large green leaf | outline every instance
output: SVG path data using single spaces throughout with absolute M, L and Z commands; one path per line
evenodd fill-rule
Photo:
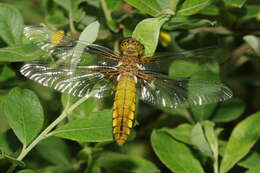
M 75 120 L 68 123 L 52 132 L 52 136 L 53 135 L 64 138 L 78 141 L 93 142 L 110 141 L 113 139 L 112 134 L 112 111 L 110 110 L 105 110 L 101 111 L 92 113 L 87 113 L 88 118 L 85 119 Z
M 0 36 L 7 44 L 11 45 L 15 44 L 20 43 L 20 39 L 23 31 L 23 19 L 20 13 L 17 9 L 10 5 L 2 3 L 0 3 Z
M 15 88 L 14 88 L 8 94 L 4 103 L 4 111 L 7 119 L 10 126 L 13 130 L 16 135 L 24 145 L 26 145 L 30 143 L 36 136 L 40 131 L 43 125 L 44 119 L 44 114 L 39 100 L 37 96 L 31 91 L 27 89 Z
M 95 166 L 97 166 L 109 172 L 125 172 L 138 173 L 147 172 L 152 173 L 156 173 L 160 172 L 156 165 L 150 161 L 146 160 L 141 157 L 132 155 L 128 155 L 124 154 L 109 152 L 104 152 L 100 154 L 95 162 Z
M 259 139 L 260 133 L 260 125 L 259 127 L 260 121 L 260 112 L 258 112 L 250 116 L 238 124 L 232 132 L 225 149 L 224 155 L 220 166 L 220 173 L 225 173 L 229 170 L 241 159 L 249 152 L 252 147 L 257 141 Z
M 160 29 L 163 23 L 168 20 L 168 16 L 164 16 L 166 17 L 151 18 L 145 19 L 138 23 L 132 35 L 132 37 L 136 39 L 142 43 L 144 45 L 145 49 L 145 55 L 149 56 L 153 55 L 156 49 L 158 42 L 159 35 L 160 31 Z
M 201 10 L 206 7 L 210 4 L 212 0 L 185 0 L 181 7 L 177 12 L 177 15 L 186 15 L 184 16 L 192 15 L 197 13 Z
M 18 46 L 13 46 L 5 48 L 0 49 L 0 62 L 23 62 L 28 61 L 37 60 L 41 59 L 47 55 L 46 52 L 45 52 L 41 50 L 36 46 L 32 44 L 28 44 L 24 45 Z
M 37 146 L 37 149 L 43 157 L 50 162 L 56 165 L 68 165 L 70 162 L 70 157 L 69 149 L 65 142 L 61 139 L 56 137 L 49 137 L 40 142 Z
M 165 132 L 159 130 L 155 130 L 152 134 L 151 139 L 153 149 L 161 161 L 172 171 L 178 173 L 202 173 L 204 172 L 199 162 L 194 156 L 188 147 L 184 144 L 180 142 L 179 142 Z
M 228 100 L 220 104 L 220 106 L 216 111 L 212 120 L 216 122 L 226 122 L 231 121 L 236 119 L 241 115 L 244 113 L 245 109 L 245 105 L 243 101 L 237 98 L 233 98 L 235 99 Z

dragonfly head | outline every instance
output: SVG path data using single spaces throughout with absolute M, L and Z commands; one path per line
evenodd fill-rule
M 122 55 L 133 56 L 137 57 L 141 57 L 144 53 L 144 46 L 138 41 L 130 37 L 125 39 L 120 43 L 120 51 Z

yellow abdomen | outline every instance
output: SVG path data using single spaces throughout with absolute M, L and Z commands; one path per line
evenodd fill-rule
M 129 75 L 123 75 L 119 77 L 118 82 L 116 88 L 114 103 L 113 108 L 113 134 L 116 141 L 118 145 L 122 146 L 126 141 L 127 140 L 129 135 L 130 135 L 131 128 L 133 127 L 134 118 L 136 106 L 136 83 L 133 77 Z

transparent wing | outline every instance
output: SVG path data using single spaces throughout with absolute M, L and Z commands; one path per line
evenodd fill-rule
M 66 66 L 60 65 L 57 66 L 52 64 L 40 62 L 32 62 L 26 64 L 22 67 L 20 71 L 22 74 L 30 79 L 35 81 L 45 86 L 51 87 L 58 91 L 63 92 L 70 94 L 74 96 L 81 97 L 94 96 L 92 97 L 100 98 L 104 96 L 112 94 L 113 90 L 113 86 L 111 81 L 105 73 L 109 75 L 109 72 L 116 70 L 112 67 L 98 66 L 77 66 L 75 70 L 70 69 Z
M 59 31 L 53 30 L 45 25 L 34 25 L 30 26 L 26 26 L 24 29 L 24 33 L 26 37 L 43 50 L 48 52 L 55 58 L 61 59 L 65 63 L 72 63 L 77 65 L 79 62 L 84 63 L 88 61 L 86 57 L 90 57 L 89 53 L 97 57 L 98 61 L 104 63 L 108 65 L 117 64 L 112 60 L 117 60 L 119 55 L 118 53 L 111 50 L 105 47 L 94 44 L 89 43 L 81 40 L 77 40 L 77 37 L 70 37 L 59 34 Z
M 212 59 L 216 56 L 212 53 L 216 52 L 217 49 L 218 51 L 218 46 L 213 46 L 209 47 L 206 47 L 198 49 L 196 49 L 188 51 L 167 52 L 165 53 L 157 53 L 153 56 L 150 56 L 141 58 L 141 61 L 143 64 L 148 63 L 152 63 L 164 60 L 168 60 L 183 59 L 187 59 L 189 60 L 190 58 L 200 60 L 205 60 Z
M 145 81 L 141 81 L 140 84 L 139 96 L 141 100 L 148 103 L 160 106 L 172 108 L 193 106 L 200 105 L 208 104 L 212 103 L 226 100 L 232 97 L 232 91 L 226 86 L 222 83 L 217 82 L 213 81 L 208 81 L 196 79 L 176 79 L 170 78 L 164 75 L 156 74 L 147 72 L 149 73 L 146 74 L 150 75 L 151 80 Z

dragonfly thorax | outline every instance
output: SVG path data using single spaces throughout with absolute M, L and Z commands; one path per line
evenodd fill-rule
M 122 55 L 129 56 L 141 57 L 144 53 L 144 46 L 138 41 L 130 37 L 125 39 L 120 43 L 120 51 Z

